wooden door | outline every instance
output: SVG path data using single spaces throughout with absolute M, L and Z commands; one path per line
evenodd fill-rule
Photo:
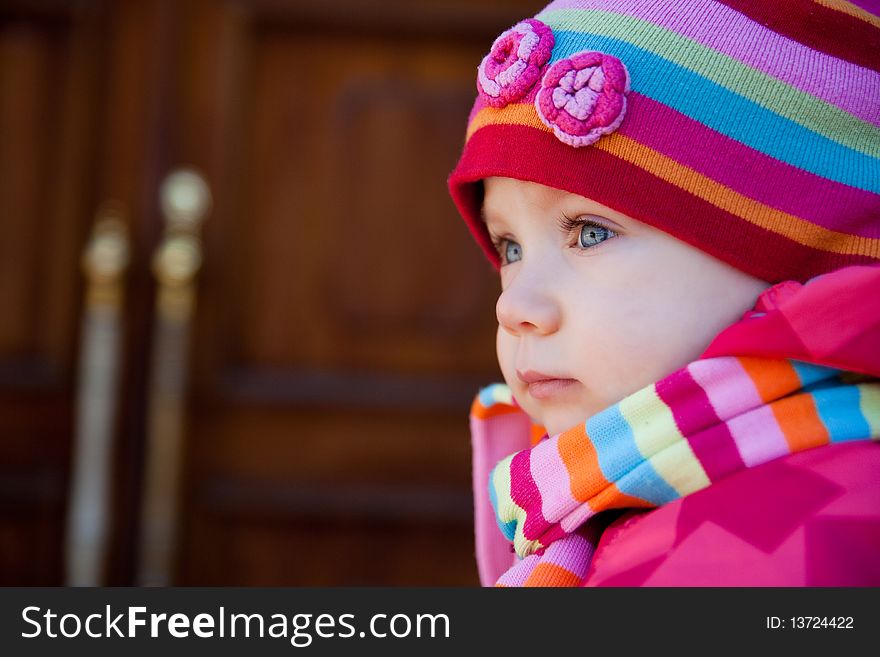
M 0 268 L 0 502 L 0 575 L 5 583 L 51 584 L 64 582 L 63 543 L 73 435 L 82 287 L 78 262 L 97 208 L 108 199 L 122 204 L 130 227 L 132 257 L 125 283 L 119 410 L 113 446 L 112 532 L 105 582 L 118 585 L 138 583 L 143 563 L 144 468 L 149 449 L 151 370 L 155 361 L 156 284 L 150 263 L 164 233 L 158 193 L 163 177 L 181 165 L 203 173 L 214 200 L 203 227 L 203 250 L 187 356 L 178 364 L 188 384 L 181 419 L 183 464 L 168 583 L 191 585 L 475 585 L 467 412 L 477 387 L 500 378 L 494 356 L 496 277 L 469 236 L 446 193 L 445 181 L 462 145 L 466 116 L 475 95 L 475 68 L 496 35 L 543 3 L 499 0 L 278 2 L 271 0 L 37 0 L 29 2 L 0 2 Z

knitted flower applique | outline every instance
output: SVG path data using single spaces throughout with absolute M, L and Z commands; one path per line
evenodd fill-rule
M 513 27 L 503 33 L 495 40 L 489 53 L 482 61 L 478 68 L 477 88 L 480 95 L 491 107 L 500 108 L 525 97 L 539 79 L 544 65 L 549 61 L 555 40 L 552 30 L 542 22 L 534 19 L 528 19 L 518 23 Z
M 597 141 L 602 135 L 611 133 L 619 127 L 626 111 L 626 95 L 630 89 L 629 74 L 624 64 L 615 56 L 595 51 L 583 51 L 555 63 L 545 74 L 535 101 L 538 116 L 563 142 L 576 147 L 589 145 Z

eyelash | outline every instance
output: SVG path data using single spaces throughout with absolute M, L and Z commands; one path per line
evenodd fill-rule
M 585 224 L 589 224 L 596 225 L 607 229 L 608 228 L 593 221 L 589 221 L 585 219 L 574 219 L 563 213 L 557 219 L 557 224 L 562 232 L 565 234 L 571 234 L 576 230 L 579 232 Z
M 603 228 L 613 235 L 612 237 L 617 235 L 616 231 L 605 225 L 594 220 L 580 219 L 573 219 L 563 212 L 557 219 L 557 224 L 561 232 L 566 235 L 575 235 L 575 244 L 570 246 L 576 246 L 579 239 L 580 232 L 585 225 L 590 225 Z M 503 237 L 499 237 L 490 233 L 490 239 L 503 264 L 504 264 L 504 253 L 503 248 L 508 239 Z M 583 250 L 592 250 L 604 243 L 604 241 L 599 244 L 593 246 L 588 249 L 580 249 Z

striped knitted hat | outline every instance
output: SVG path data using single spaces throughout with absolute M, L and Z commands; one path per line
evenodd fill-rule
M 587 197 L 662 230 L 764 281 L 805 280 L 848 264 L 880 262 L 880 17 L 867 9 L 868 0 L 559 0 L 499 36 L 477 70 L 478 97 L 470 115 L 463 154 L 448 181 L 451 195 L 481 247 L 497 269 L 500 261 L 480 217 L 483 178 L 496 175 L 536 182 Z

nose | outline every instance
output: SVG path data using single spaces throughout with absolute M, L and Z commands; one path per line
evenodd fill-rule
M 529 334 L 536 335 L 547 335 L 558 331 L 561 320 L 561 309 L 551 287 L 552 282 L 522 269 L 500 294 L 496 304 L 496 314 L 499 325 L 511 335 L 520 336 Z

